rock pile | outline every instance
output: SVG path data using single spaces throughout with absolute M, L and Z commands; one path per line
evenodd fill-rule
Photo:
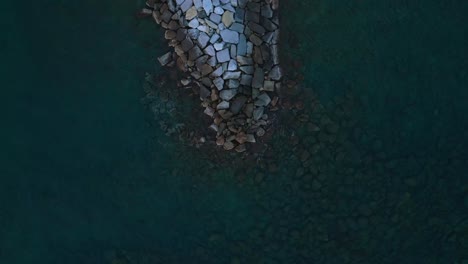
M 183 86 L 195 84 L 204 108 L 204 113 L 212 118 L 213 122 L 210 127 L 216 134 L 216 144 L 227 150 L 246 151 L 245 143 L 256 143 L 256 137 L 262 136 L 270 123 L 267 112 L 277 110 L 278 98 L 276 92 L 281 86 L 282 71 L 279 65 L 278 47 L 279 37 L 279 21 L 277 11 L 278 1 L 264 0 L 162 0 L 154 5 L 153 16 L 156 22 L 166 29 L 165 36 L 173 50 L 158 58 L 162 66 L 176 67 L 187 74 L 187 78 L 181 81 Z

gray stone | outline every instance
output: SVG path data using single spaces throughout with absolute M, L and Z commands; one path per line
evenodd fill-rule
M 260 35 L 261 36 L 265 34 L 265 28 L 262 26 L 254 22 L 250 21 L 248 24 L 248 27 L 254 32 Z
M 196 28 L 201 31 L 206 33 L 210 33 L 210 27 L 205 25 L 201 25 Z
M 271 98 L 265 93 L 261 93 L 261 94 L 257 96 L 257 98 L 255 102 L 255 106 L 266 106 L 271 103 Z
M 220 23 L 221 19 L 221 16 L 215 13 L 213 13 L 210 15 L 210 19 L 212 22 L 217 24 Z
M 176 4 L 179 5 L 180 5 L 186 0 L 176 0 Z M 169 1 L 170 4 L 172 2 L 173 4 L 173 1 Z
M 204 100 L 206 98 L 211 95 L 211 91 L 207 88 L 204 85 L 200 84 L 200 99 Z
M 238 64 L 242 66 L 249 65 L 253 65 L 253 61 L 252 58 L 248 57 L 241 56 L 237 56 L 237 60 Z
M 224 4 L 223 6 L 222 4 L 222 8 L 225 10 L 235 13 L 235 10 L 232 5 L 228 4 Z
M 273 92 L 275 88 L 275 83 L 274 81 L 270 81 L 266 80 L 265 82 L 264 80 L 263 90 L 268 91 L 269 91 Z
M 189 52 L 189 60 L 194 61 L 198 58 L 202 56 L 203 54 L 203 53 L 199 47 L 198 46 L 194 46 Z
M 223 79 L 227 80 L 230 79 L 236 79 L 240 78 L 241 72 L 239 71 L 234 72 L 228 71 L 223 74 Z
M 269 73 L 269 78 L 273 80 L 277 80 L 276 81 L 280 80 L 282 76 L 282 72 L 280 66 L 277 65 L 276 67 L 275 65 Z
M 244 9 L 241 8 L 237 8 L 234 15 L 234 19 L 236 22 L 243 23 L 244 21 L 245 13 Z
M 263 84 L 264 80 L 264 74 L 263 69 L 259 67 L 260 68 L 256 68 L 256 70 L 255 70 L 252 82 L 252 87 L 255 88 L 261 88 Z
M 228 101 L 230 100 L 237 94 L 237 90 L 235 89 L 224 89 L 226 90 L 222 90 L 219 95 L 221 99 L 226 100 L 224 101 Z
M 193 0 L 194 6 L 197 8 L 195 9 L 199 9 L 203 7 L 202 2 L 202 0 Z
M 211 45 L 207 46 L 204 50 L 205 54 L 212 56 L 215 56 L 216 54 L 216 52 L 213 46 L 214 45 Z
M 185 0 L 181 6 L 182 7 L 180 7 L 183 12 L 185 12 L 190 9 L 193 5 L 193 0 Z
M 239 33 L 236 33 L 238 32 L 227 29 L 225 29 L 221 31 L 220 34 L 223 40 L 228 43 L 232 43 L 237 44 L 239 41 Z
M 211 117 L 213 117 L 213 116 L 215 112 L 216 111 L 212 108 L 208 106 L 208 107 L 205 108 L 204 113 L 207 115 Z
M 228 66 L 228 70 L 230 71 L 234 71 L 237 70 L 238 67 L 237 64 L 236 60 L 232 59 L 229 62 Z
M 238 88 L 240 84 L 239 80 L 234 79 L 230 79 L 228 82 L 228 84 L 227 84 L 230 89 L 234 89 Z
M 239 113 L 242 109 L 242 108 L 247 101 L 247 97 L 243 96 L 237 96 L 232 102 L 230 108 L 230 112 L 231 112 L 235 115 Z
M 247 42 L 244 34 L 240 34 L 238 46 L 237 44 L 237 56 L 245 56 L 247 52 Z
M 210 39 L 210 43 L 214 44 L 215 42 L 219 40 L 220 36 L 217 34 L 213 34 Z
M 260 3 L 256 2 L 248 2 L 247 6 L 247 10 L 248 9 L 254 12 L 258 12 L 256 13 L 260 12 L 260 5 L 261 7 Z
M 213 29 L 217 29 L 218 27 L 219 26 L 215 23 L 209 20 L 205 20 L 206 24 L 211 28 Z
M 253 43 L 249 41 L 248 43 L 247 41 L 247 45 L 246 54 L 252 54 L 253 50 Z
M 212 85 L 212 81 L 209 77 L 205 77 L 201 79 L 201 83 L 207 87 L 211 87 Z
M 168 24 L 167 28 L 174 31 L 178 30 L 180 27 L 178 23 L 179 22 L 177 22 L 173 20 Z
M 258 35 L 252 34 L 249 39 L 255 46 L 259 46 L 262 45 L 263 42 L 262 39 L 257 36 Z
M 230 50 L 230 54 L 231 58 L 235 58 L 237 55 L 237 46 L 235 45 L 231 45 Z
M 211 76 L 215 78 L 218 77 L 219 77 L 223 74 L 223 70 L 222 66 L 218 66 L 220 67 L 216 68 L 216 70 L 212 72 Z
M 277 29 L 278 27 L 277 25 L 272 22 L 268 19 L 263 19 L 262 24 L 264 28 L 268 31 L 273 31 Z
M 217 65 L 217 61 L 215 56 L 211 56 L 207 61 L 207 64 L 213 67 L 215 67 Z
M 158 56 L 158 60 L 162 66 L 164 66 L 168 64 L 168 63 L 172 61 L 172 52 L 169 52 L 165 54 L 159 57 Z
M 208 43 L 210 38 L 206 33 L 202 32 L 201 32 L 198 37 L 197 40 L 198 45 L 199 45 L 201 49 L 205 48 Z
M 218 62 L 222 63 L 225 62 L 229 61 L 230 59 L 229 49 L 224 49 L 222 50 L 217 52 L 216 55 Z
M 220 4 L 219 0 L 212 0 L 213 6 L 216 7 L 220 5 Z
M 275 65 L 279 64 L 279 58 L 278 45 L 273 45 L 269 48 L 271 48 L 271 52 L 273 64 Z
M 242 66 L 241 65 L 240 70 L 247 74 L 253 74 L 254 72 L 254 67 L 252 66 Z
M 259 13 L 251 11 L 248 11 L 248 9 L 245 13 L 245 20 L 248 21 L 258 23 L 260 22 L 260 18 Z
M 222 110 L 229 109 L 230 105 L 229 102 L 225 101 L 223 101 L 219 103 L 216 107 L 217 110 Z
M 213 45 L 215 50 L 218 51 L 222 50 L 224 47 L 224 43 L 216 43 Z
M 224 85 L 224 79 L 220 77 L 219 77 L 215 79 L 214 78 L 213 83 L 218 90 L 222 90 Z
M 176 36 L 177 41 L 181 41 L 186 38 L 187 33 L 187 29 L 179 28 L 177 31 L 177 38 Z
M 203 0 L 203 8 L 207 15 L 209 15 L 212 11 L 213 13 L 213 5 L 211 0 Z
M 252 56 L 254 60 L 255 63 L 258 64 L 263 64 L 263 60 L 261 50 L 258 46 L 255 46 L 254 49 L 253 56 Z
M 195 28 L 191 29 L 189 29 L 187 33 L 187 37 L 188 36 L 192 39 L 197 39 L 200 32 Z
M 219 14 L 217 15 L 222 15 L 224 13 L 224 9 L 223 9 L 220 7 L 215 7 L 214 9 L 214 13 Z
M 169 40 L 174 39 L 177 37 L 177 33 L 174 31 L 170 30 L 166 30 L 165 33 L 165 39 Z
M 207 64 L 202 64 L 204 65 L 201 65 L 200 69 L 199 69 L 203 77 L 204 76 L 205 76 L 211 73 L 213 70 L 211 66 Z
M 230 29 L 239 33 L 243 33 L 244 29 L 244 25 L 240 23 L 233 23 L 230 28 Z
M 259 120 L 262 116 L 264 112 L 264 107 L 258 107 L 254 109 L 253 112 L 253 119 L 255 120 Z
M 188 24 L 189 27 L 192 28 L 198 28 L 200 24 L 198 20 L 199 19 L 192 19 Z
M 261 15 L 267 18 L 269 18 L 273 17 L 273 11 L 270 6 L 271 5 L 265 5 L 261 7 Z
M 240 82 L 240 84 L 247 86 L 251 86 L 252 82 L 252 75 L 242 74 Z

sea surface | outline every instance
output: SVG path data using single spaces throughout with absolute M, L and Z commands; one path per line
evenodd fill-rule
M 28 2 L 3 1 L 0 5 L 2 35 L 0 39 L 2 107 L 0 182 L 0 264 L 151 263 L 413 263 L 468 264 L 468 1 L 400 0 L 360 1 L 312 0 L 281 0 L 282 55 L 285 71 L 298 86 L 286 92 L 292 105 L 299 101 L 305 106 L 281 111 L 277 129 L 268 144 L 272 147 L 260 162 L 243 162 L 219 151 L 214 154 L 182 143 L 175 137 L 167 136 L 159 122 L 178 122 L 145 104 L 145 75 L 164 76 L 168 72 L 157 64 L 156 58 L 167 51 L 162 30 L 150 19 L 139 19 L 134 16 L 144 1 L 45 0 Z M 171 103 L 188 112 L 202 111 L 188 93 L 186 98 L 169 98 Z M 176 90 L 175 81 L 168 79 L 165 86 Z

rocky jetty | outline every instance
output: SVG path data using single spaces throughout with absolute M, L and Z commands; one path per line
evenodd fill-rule
M 210 127 L 216 135 L 216 144 L 227 150 L 246 151 L 246 144 L 256 142 L 256 138 L 264 135 L 270 124 L 268 113 L 278 109 L 278 99 L 277 92 L 281 85 L 282 71 L 279 65 L 279 57 L 278 53 L 279 35 L 278 0 L 161 0 L 154 4 L 153 19 L 165 29 L 165 36 L 173 50 L 157 58 L 162 65 L 177 68 L 187 75 L 181 82 L 183 86 L 195 86 L 205 114 L 212 118 L 213 122 Z

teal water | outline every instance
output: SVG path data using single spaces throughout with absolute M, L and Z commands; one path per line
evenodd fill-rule
M 0 41 L 4 123 L 0 133 L 2 140 L 0 179 L 0 263 L 366 263 L 466 263 L 468 259 L 468 159 L 467 20 L 468 4 L 464 1 L 360 1 L 354 2 L 289 0 L 282 11 L 283 57 L 288 72 L 303 75 L 304 102 L 307 110 L 318 102 L 325 105 L 330 117 L 341 125 L 339 131 L 314 135 L 299 124 L 287 122 L 283 130 L 296 130 L 303 143 L 296 147 L 279 132 L 272 144 L 276 151 L 257 167 L 242 168 L 236 164 L 219 166 L 196 149 L 183 147 L 172 138 L 166 137 L 151 113 L 141 102 L 145 73 L 165 74 L 154 60 L 166 50 L 160 30 L 149 20 L 138 20 L 132 15 L 143 3 L 132 1 L 70 1 L 51 0 L 27 3 L 27 11 L 12 3 L 2 3 L 0 10 L 4 37 Z M 317 144 L 322 149 L 311 157 L 307 167 L 300 159 Z M 317 113 L 310 111 L 312 121 Z

